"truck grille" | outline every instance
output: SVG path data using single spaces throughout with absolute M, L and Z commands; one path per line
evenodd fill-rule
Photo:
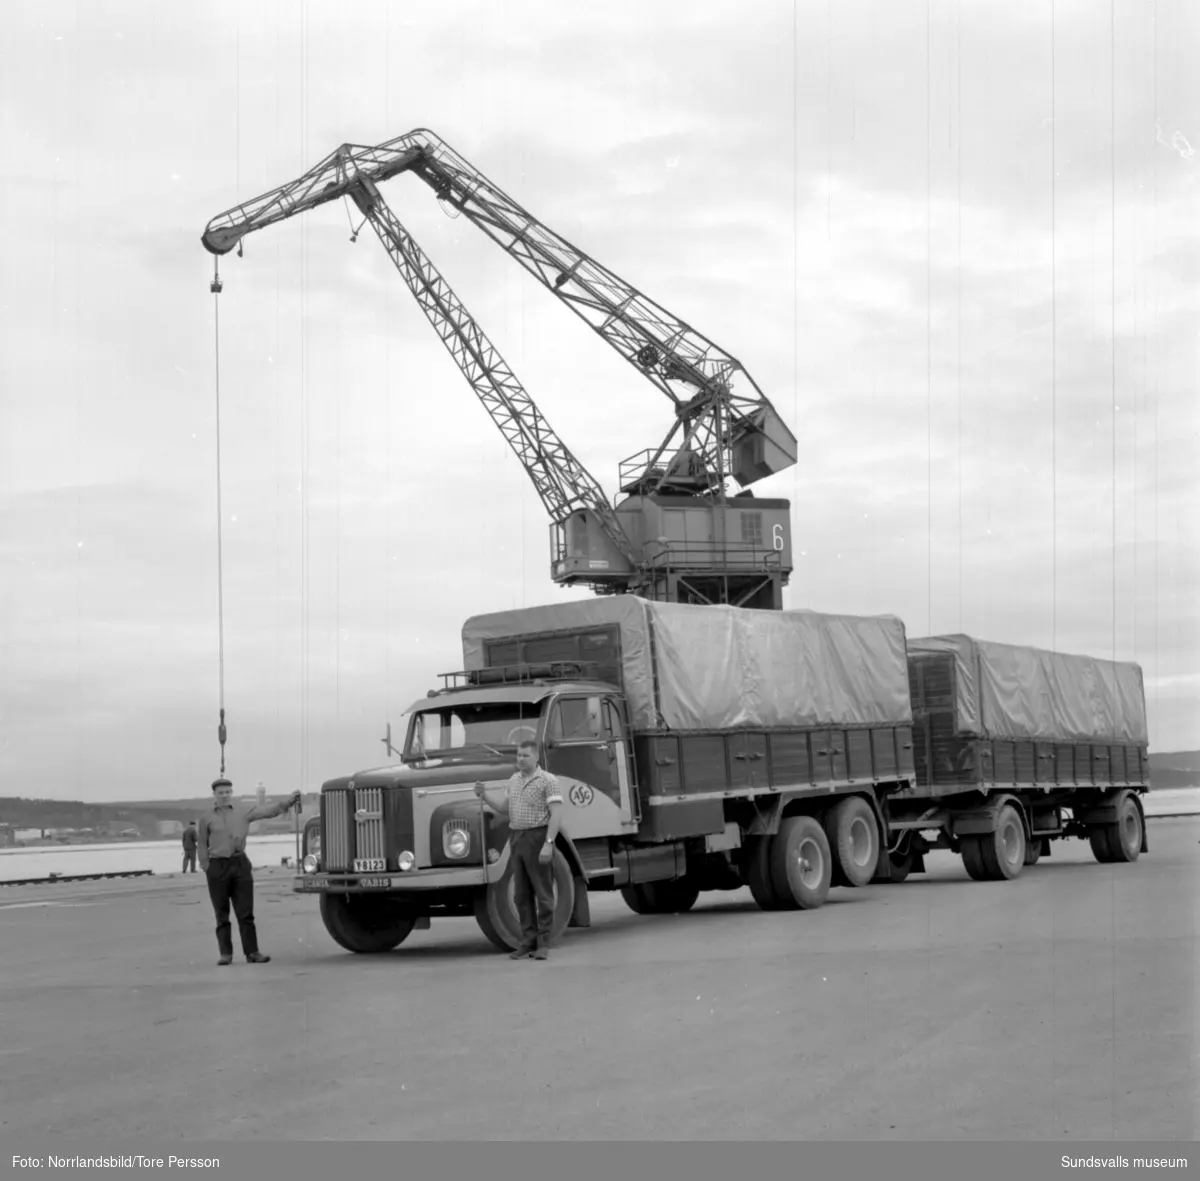
M 411 792 L 396 789 L 393 785 L 356 788 L 339 786 L 323 790 L 321 800 L 323 831 L 322 867 L 331 872 L 353 872 L 354 860 L 390 859 L 394 866 L 397 851 L 414 849 Z
M 345 788 L 327 790 L 322 796 L 324 831 L 322 846 L 323 867 L 329 872 L 350 869 L 353 854 L 349 818 L 352 814 L 350 792 Z
M 356 844 L 354 855 L 356 859 L 382 858 L 386 857 L 383 816 L 383 790 L 377 787 L 355 789 L 355 806 Z

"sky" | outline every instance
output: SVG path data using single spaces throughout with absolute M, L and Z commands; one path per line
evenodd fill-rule
M 0 26 L 0 702 L 0 794 L 87 800 L 195 797 L 219 771 L 218 707 L 227 709 L 226 769 L 239 787 L 284 792 L 382 762 L 384 728 L 462 661 L 460 625 L 474 613 L 588 597 L 550 581 L 548 520 L 533 487 L 371 234 L 338 202 L 256 233 L 220 263 L 221 296 L 199 234 L 214 215 L 296 177 L 343 142 L 370 144 L 429 127 L 541 220 L 737 357 L 798 435 L 799 463 L 754 488 L 791 501 L 795 565 L 784 606 L 901 617 L 912 636 L 952 632 L 1141 664 L 1153 751 L 1200 749 L 1200 414 L 1198 410 L 1200 9 L 1186 0 L 876 0 L 724 2 L 215 2 L 9 0 Z M 662 438 L 672 420 L 665 398 L 464 218 L 449 219 L 423 183 L 402 175 L 383 186 L 385 199 L 446 277 L 566 442 L 614 498 L 618 462 Z M 217 547 L 218 436 L 223 545 Z

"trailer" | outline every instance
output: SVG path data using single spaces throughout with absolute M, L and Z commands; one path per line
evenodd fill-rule
M 411 707 L 401 763 L 330 781 L 322 787 L 320 816 L 309 823 L 297 892 L 319 894 L 324 921 L 334 940 L 353 951 L 383 951 L 438 916 L 473 915 L 490 942 L 509 950 L 520 940 L 508 863 L 507 823 L 481 808 L 472 791 L 476 779 L 499 790 L 508 781 L 518 741 L 533 738 L 564 793 L 563 827 L 554 856 L 555 930 L 590 924 L 589 893 L 617 890 L 637 914 L 687 911 L 702 891 L 749 888 L 762 909 L 811 909 L 823 904 L 831 886 L 862 887 L 873 879 L 886 844 L 888 796 L 916 787 L 904 624 L 899 619 L 651 602 L 629 595 L 473 617 L 463 627 L 464 668 Z
M 1051 851 L 1053 841 L 1073 837 L 1088 839 L 1098 862 L 1131 862 L 1148 849 L 1142 797 L 1150 788 L 1147 726 L 1142 671 L 1137 665 L 980 640 L 966 635 L 946 635 L 908 640 L 909 682 L 914 722 L 916 782 L 889 797 L 889 855 L 881 861 L 876 880 L 897 881 L 924 869 L 924 854 L 935 847 L 959 852 L 969 875 L 976 880 L 1011 880 Z

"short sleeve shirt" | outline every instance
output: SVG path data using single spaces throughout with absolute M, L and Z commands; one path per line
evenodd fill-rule
M 555 776 L 538 767 L 527 780 L 520 771 L 513 774 L 507 785 L 510 828 L 514 830 L 523 830 L 549 825 L 549 803 L 562 803 L 562 796 Z

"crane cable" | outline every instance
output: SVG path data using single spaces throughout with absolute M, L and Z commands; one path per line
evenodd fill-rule
M 214 276 L 209 289 L 214 296 L 214 338 L 216 475 L 218 619 L 218 668 L 219 714 L 218 737 L 220 748 L 220 775 L 225 777 L 225 747 L 227 736 L 224 703 L 224 637 L 223 614 L 223 553 L 220 408 L 220 368 L 219 295 L 222 289 L 222 283 L 219 276 L 218 259 L 214 257 Z

